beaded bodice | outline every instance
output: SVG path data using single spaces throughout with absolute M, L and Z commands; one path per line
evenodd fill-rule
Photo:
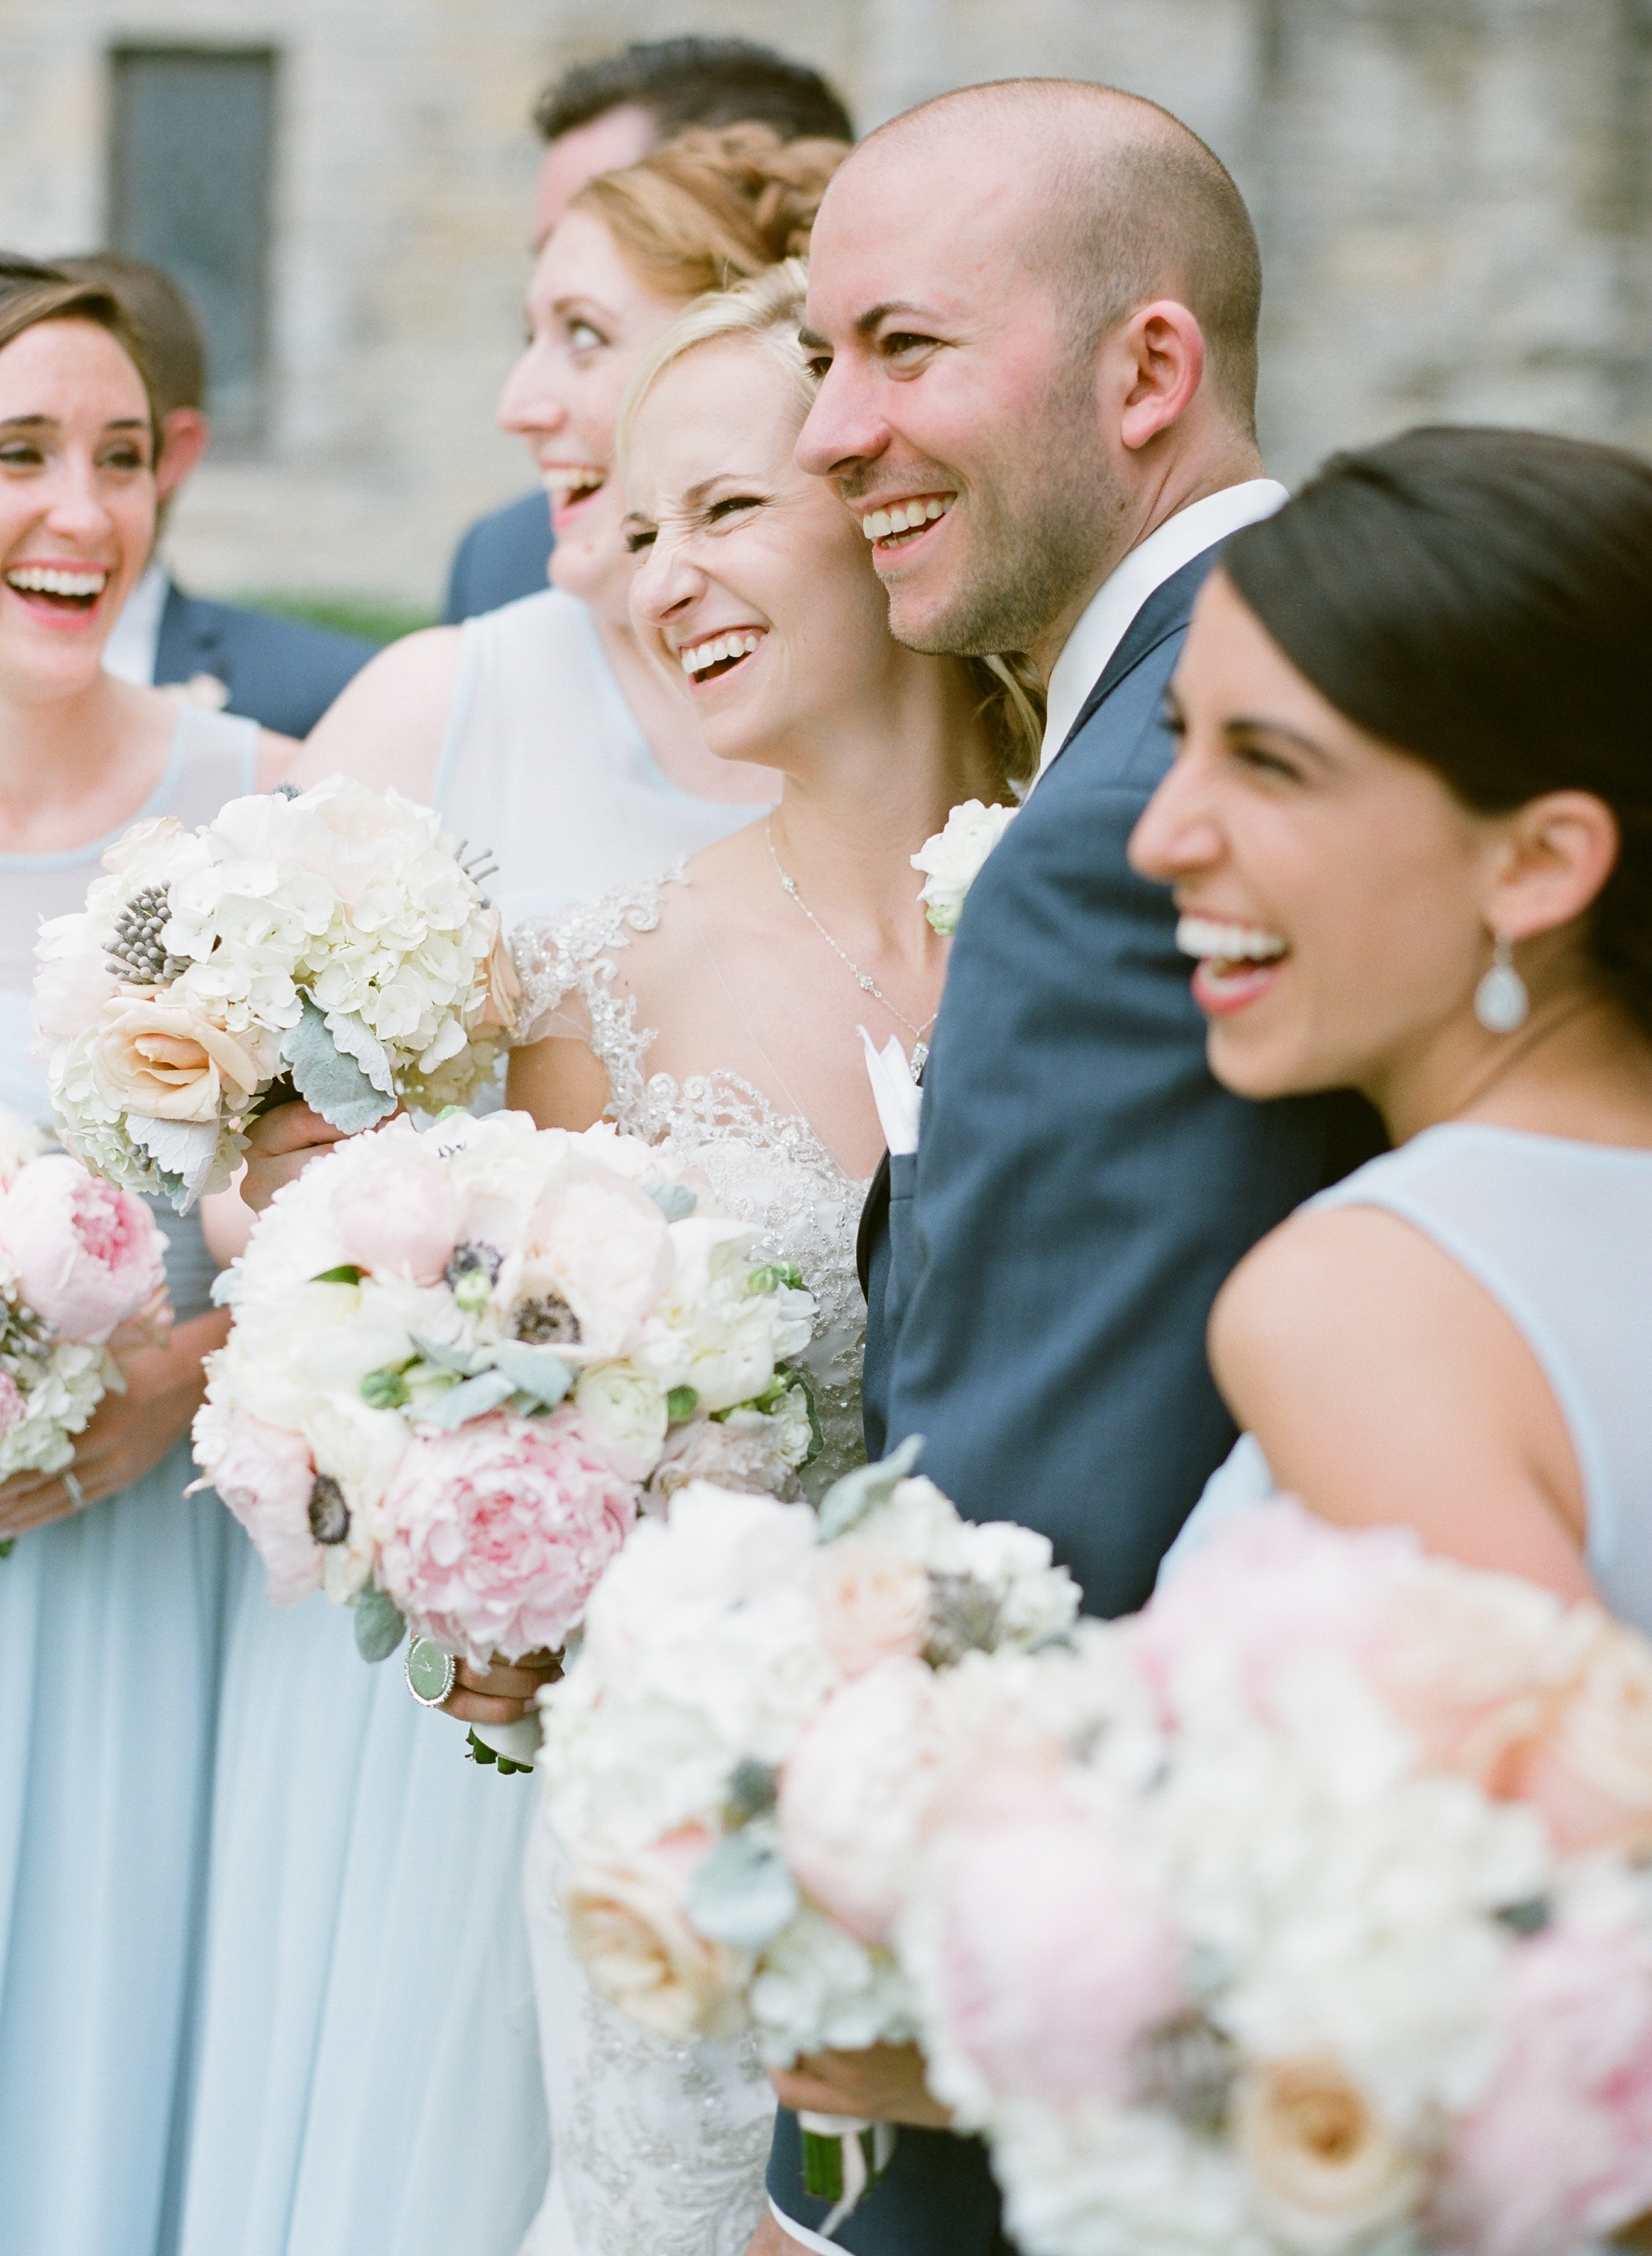
M 761 1090 L 736 1073 L 716 1068 L 677 1077 L 647 1068 L 657 1030 L 640 1025 L 637 998 L 617 976 L 633 937 L 657 930 L 665 886 L 691 883 L 680 867 L 656 879 L 519 926 L 512 947 L 524 990 L 520 1040 L 534 1041 L 551 1033 L 578 1033 L 606 1071 L 609 1091 L 608 1114 L 622 1130 L 651 1142 L 666 1142 L 703 1170 L 721 1203 L 761 1230 L 763 1256 L 796 1262 L 818 1305 L 815 1336 L 803 1358 L 816 1399 L 826 1446 L 803 1481 L 812 1496 L 861 1458 L 860 1381 L 864 1341 L 864 1310 L 855 1271 L 854 1241 L 867 1186 L 847 1174 L 802 1116 L 778 1111 Z

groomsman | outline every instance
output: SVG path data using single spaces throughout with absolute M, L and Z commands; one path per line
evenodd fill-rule
M 302 739 L 379 645 L 373 641 L 276 615 L 193 596 L 178 585 L 157 552 L 130 596 L 105 650 L 104 667 L 120 678 L 143 685 L 183 684 L 208 703 L 254 719 L 277 732 Z M 107 288 L 123 307 L 139 342 L 161 430 L 155 478 L 160 503 L 158 534 L 170 504 L 208 449 L 212 431 L 204 407 L 206 364 L 203 342 L 191 307 L 167 275 L 148 263 L 103 252 L 54 260 L 59 270 Z
M 849 112 L 826 81 L 813 69 L 742 39 L 683 36 L 632 45 L 617 53 L 573 68 L 541 93 L 534 121 L 547 145 L 539 172 L 532 240 L 537 253 L 581 186 L 602 172 L 629 166 L 657 145 L 688 129 L 756 123 L 768 125 L 785 141 L 814 137 L 853 139 Z M 452 563 L 444 619 L 450 624 L 545 589 L 552 542 L 549 507 L 538 489 L 475 523 L 461 538 Z
M 897 638 L 927 652 L 1030 653 L 1049 688 L 1043 769 L 1026 805 L 974 884 L 961 918 L 926 1073 L 917 1147 L 893 1151 L 868 1204 L 868 1443 L 926 1436 L 922 1468 L 975 1518 L 1012 1517 L 1048 1533 L 1098 1615 L 1132 1611 L 1149 1595 L 1159 1559 L 1234 1436 L 1204 1360 L 1204 1329 L 1215 1290 L 1247 1248 L 1297 1203 L 1373 1146 L 1373 1124 L 1339 1099 L 1255 1107 L 1213 1081 L 1168 893 L 1133 875 L 1126 856 L 1132 828 L 1175 750 L 1163 701 L 1197 592 L 1227 536 L 1286 498 L 1263 474 L 1253 424 L 1261 265 L 1247 208 L 1220 161 L 1177 120 L 1148 102 L 1093 85 L 1032 81 L 966 89 L 926 104 L 875 132 L 836 175 L 813 234 L 806 342 L 825 372 L 798 459 L 836 485 L 868 533 Z M 982 2148 L 940 2130 L 911 2051 L 883 2048 L 826 2057 L 777 2081 L 791 2105 L 903 2121 L 893 2164 L 829 2245 L 817 2233 L 826 2207 L 803 2192 L 795 2119 L 782 2112 L 769 2180 L 776 2214 L 753 2250 L 833 2245 L 872 2256 L 983 2256 L 1006 2246 Z

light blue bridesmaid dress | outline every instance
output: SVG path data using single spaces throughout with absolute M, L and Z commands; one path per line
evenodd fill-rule
M 225 1666 L 198 2064 L 179 2256 L 513 2256 L 542 2199 L 548 2169 L 548 2133 L 522 1894 L 524 1851 L 537 1796 L 532 1774 L 506 1777 L 466 1760 L 464 1728 L 413 1703 L 404 1680 L 404 1649 L 374 1667 L 358 1658 L 350 1616 L 317 1595 L 286 1611 L 271 1608 L 256 1565 L 235 1593 Z M 465 624 L 460 674 L 435 796 L 452 832 L 491 848 L 502 867 L 490 885 L 507 913 L 635 881 L 751 820 L 755 810 L 692 800 L 663 778 L 620 694 L 582 605 L 550 590 Z
M 1425 1131 L 1318 1195 L 1310 1208 L 1372 1205 L 1405 1219 L 1479 1281 L 1522 1336 L 1552 1390 L 1577 1456 L 1587 1512 L 1587 1564 L 1605 1602 L 1617 1616 L 1652 1635 L 1652 1152 L 1583 1142 L 1474 1123 L 1447 1123 Z M 1245 1435 L 1216 1473 L 1160 1569 L 1163 1580 L 1235 1512 L 1276 1492 L 1272 1471 L 1254 1436 Z M 1404 1498 L 1395 1496 L 1395 1519 L 1403 1519 Z
M 226 1585 L 245 1542 L 215 1497 L 182 1495 L 193 1473 L 186 1435 L 151 1472 L 116 1496 L 20 1538 L 0 1566 L 0 2248 L 10 2256 L 163 2256 L 172 2245 L 179 2149 L 187 2111 L 196 1939 L 202 1903 Z M 45 1081 L 27 1062 L 33 937 L 39 919 L 80 907 L 107 839 L 64 854 L 0 857 L 0 1101 L 30 1119 L 46 1117 Z M 257 734 L 254 725 L 186 706 L 163 779 L 142 814 L 201 822 L 252 783 Z M 212 1269 L 198 1223 L 160 1209 L 172 1298 L 179 1321 L 207 1307 Z

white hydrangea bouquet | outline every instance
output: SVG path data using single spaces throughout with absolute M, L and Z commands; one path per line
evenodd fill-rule
M 67 1154 L 49 1151 L 44 1139 L 15 1115 L 0 1107 L 0 1481 L 20 1472 L 53 1473 L 71 1463 L 75 1442 L 106 1392 L 124 1390 L 119 1354 L 165 1341 L 172 1322 L 164 1267 L 165 1240 L 147 1207 L 130 1193 L 93 1177 Z
M 57 1120 L 66 1145 L 92 1170 L 137 1191 L 166 1194 L 179 1211 L 229 1182 L 250 1119 L 279 1096 L 296 1093 L 335 1126 L 354 1132 L 405 1104 L 430 1111 L 469 1100 L 485 1082 L 512 1026 L 516 984 L 497 917 L 481 891 L 482 859 L 467 868 L 431 810 L 337 776 L 300 793 L 289 787 L 228 802 L 212 822 L 192 832 L 170 817 L 137 822 L 105 855 L 83 911 L 43 923 L 37 949 L 36 1022 Z
M 930 1829 L 896 1926 L 897 1956 L 914 1992 L 931 2089 L 989 2140 L 1013 2239 L 1030 2256 L 1580 2256 L 1652 2206 L 1652 1646 L 1590 1605 L 1568 1608 L 1532 1585 L 1426 1558 L 1409 1532 L 1340 1533 L 1282 1502 L 1235 1519 L 1129 1623 L 1089 1625 L 1080 1653 L 1022 1663 L 1023 1673 L 1065 1674 L 1062 1691 L 1016 1697 L 1037 1732 L 1012 1745 L 983 1729 L 965 1784 Z
M 918 1444 L 909 1443 L 884 1465 L 851 1473 L 829 1491 L 819 1509 L 694 1483 L 674 1498 L 667 1521 L 641 1526 L 593 1594 L 580 1649 L 562 1682 L 541 1693 L 546 1737 L 539 1758 L 553 1827 L 568 1863 L 562 1898 L 573 1945 L 597 1990 L 643 2025 L 675 2041 L 753 2030 L 766 2062 L 784 2066 L 806 2053 L 913 2037 L 912 2003 L 889 1938 L 928 1801 L 947 1776 L 946 1688 L 968 1657 L 1037 1645 L 1073 1622 L 1079 1592 L 1043 1537 L 1019 1526 L 968 1523 L 928 1480 L 907 1477 Z M 849 2204 L 887 2154 L 868 2125 L 825 2118 L 804 2123 L 810 2182 L 824 2197 Z
M 355 1610 L 356 1641 L 368 1660 L 388 1657 L 405 1629 L 478 1666 L 559 1648 L 580 1619 L 591 1587 L 630 1531 L 641 1499 L 669 1494 L 682 1461 L 732 1461 L 787 1491 L 819 1440 L 806 1386 L 785 1364 L 810 1340 L 814 1305 L 794 1270 L 752 1263 L 756 1231 L 714 1206 L 706 1186 L 664 1152 L 601 1124 L 580 1135 L 538 1130 L 526 1114 L 449 1115 L 421 1127 L 405 1115 L 336 1145 L 278 1191 L 217 1292 L 235 1310 L 228 1343 L 207 1360 L 207 1393 L 193 1426 L 197 1461 L 263 1555 L 273 1601 L 291 1604 L 318 1588 Z

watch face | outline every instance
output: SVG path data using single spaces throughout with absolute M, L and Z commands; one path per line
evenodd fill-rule
M 426 1705 L 438 1706 L 452 1690 L 456 1674 L 455 1659 L 431 1639 L 423 1638 L 412 1641 L 405 1664 L 406 1679 L 415 1698 Z

